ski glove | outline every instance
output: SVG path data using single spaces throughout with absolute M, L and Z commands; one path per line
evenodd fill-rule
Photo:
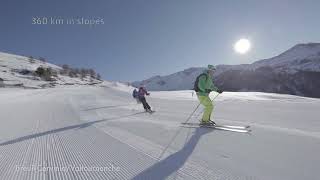
M 217 91 L 219 94 L 223 93 L 223 90 L 218 89 Z
M 206 89 L 205 92 L 207 93 L 209 93 L 213 90 L 209 89 Z

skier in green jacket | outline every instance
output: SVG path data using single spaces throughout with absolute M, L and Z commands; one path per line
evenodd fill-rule
M 214 66 L 212 65 L 208 65 L 208 69 L 203 72 L 205 73 L 200 74 L 197 78 L 194 86 L 194 90 L 197 92 L 197 96 L 201 104 L 205 107 L 201 122 L 202 125 L 216 125 L 214 121 L 211 120 L 211 116 L 213 109 L 213 104 L 210 98 L 209 99 L 209 95 L 211 91 L 217 91 L 220 95 L 223 91 L 217 88 L 213 83 L 213 74 L 216 70 Z

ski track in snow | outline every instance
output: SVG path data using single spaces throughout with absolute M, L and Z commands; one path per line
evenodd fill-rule
M 231 104 L 242 101 L 222 101 L 230 104 L 230 109 L 219 111 L 219 103 L 216 104 L 217 120 L 223 124 L 240 125 L 251 125 L 252 135 L 196 128 L 181 129 L 179 125 L 185 120 L 197 103 L 189 100 L 148 98 L 150 104 L 155 106 L 157 112 L 151 115 L 142 112 L 141 104 L 137 105 L 131 98 L 131 94 L 111 88 L 77 87 L 27 91 L 16 93 L 5 92 L 9 96 L 1 95 L 0 107 L 1 111 L 0 116 L 2 123 L 0 134 L 0 179 L 123 179 L 269 179 L 316 179 L 320 160 L 316 154 L 320 149 L 319 132 L 296 128 L 281 126 L 274 124 L 267 124 L 256 119 L 247 119 L 245 114 L 229 118 L 227 111 L 232 109 Z M 119 167 L 118 171 L 93 171 L 74 169 L 82 167 L 111 167 Z M 33 166 L 44 168 L 48 167 L 61 169 L 49 169 L 24 170 L 20 168 Z M 201 112 L 201 108 L 189 121 L 195 122 Z M 309 155 L 304 157 L 299 154 L 301 153 Z M 311 121 L 314 115 L 309 115 Z M 295 146 L 299 153 L 295 152 Z M 246 102 L 249 107 L 250 102 Z

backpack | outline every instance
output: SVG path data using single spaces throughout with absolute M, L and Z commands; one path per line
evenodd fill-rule
M 138 96 L 138 91 L 136 89 L 133 91 L 133 95 L 132 93 L 133 98 L 137 98 Z
M 208 77 L 209 76 L 205 73 L 200 74 L 198 77 L 197 77 L 195 82 L 194 83 L 194 91 L 199 92 L 200 90 L 198 86 L 199 80 L 201 76 L 205 75 L 206 77 L 206 81 Z

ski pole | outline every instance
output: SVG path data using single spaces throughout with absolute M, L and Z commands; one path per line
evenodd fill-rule
M 212 101 L 217 98 L 220 94 L 219 93 L 210 101 Z
M 200 102 L 197 106 L 187 119 L 184 123 L 187 123 L 191 118 L 195 112 L 196 112 L 200 105 Z
M 169 147 L 170 147 L 172 143 L 176 138 L 182 129 L 182 128 L 181 126 L 169 142 L 158 158 L 160 160 Z M 184 123 L 187 123 L 191 118 L 195 112 L 196 112 L 199 107 L 201 103 L 199 103 L 194 110 L 187 119 Z
M 191 118 L 196 111 L 199 107 L 201 103 L 199 103 L 195 109 L 190 115 L 184 123 L 187 123 Z M 219 95 L 219 93 L 211 100 L 212 101 L 218 97 Z
M 219 92 L 213 99 L 209 99 L 212 101 L 218 97 L 219 96 Z M 199 113 L 200 116 L 201 112 L 202 114 L 204 110 L 203 110 Z
M 162 157 L 167 150 L 171 145 L 172 143 L 176 138 L 182 129 L 182 127 L 180 127 L 173 137 L 169 142 L 158 158 L 158 161 L 160 161 Z M 184 123 L 187 123 L 191 118 L 196 111 L 199 107 L 201 103 L 200 102 L 197 106 L 187 119 Z M 217 98 L 219 94 L 217 94 L 212 100 L 212 101 L 216 98 Z

